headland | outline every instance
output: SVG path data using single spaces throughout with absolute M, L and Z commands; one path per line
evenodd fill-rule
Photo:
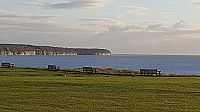
M 108 49 L 104 49 L 90 48 L 92 49 L 86 48 L 66 48 L 60 47 L 44 46 L 27 45 L 23 44 L 0 44 L 0 55 L 111 55 L 111 51 L 107 50 Z

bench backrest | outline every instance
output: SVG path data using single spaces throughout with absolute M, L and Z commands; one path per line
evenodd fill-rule
M 12 65 L 9 63 L 1 63 L 1 66 L 4 67 L 8 68 Z
M 95 70 L 91 67 L 83 67 L 83 72 L 89 73 L 93 73 L 94 71 Z
M 143 73 L 141 74 L 146 73 L 157 73 L 157 69 L 140 69 L 140 73 Z
M 48 65 L 48 70 L 56 70 L 56 66 L 54 65 Z
M 94 68 L 90 67 L 83 67 L 84 70 L 92 70 Z
M 9 63 L 1 63 L 3 67 L 4 66 L 9 66 L 11 64 Z

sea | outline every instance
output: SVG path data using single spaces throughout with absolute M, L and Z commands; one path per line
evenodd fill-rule
M 68 56 L 0 56 L 0 62 L 4 62 L 3 63 L 7 62 L 15 64 L 15 66 L 30 67 L 47 67 L 47 65 L 54 65 L 62 67 L 71 68 L 80 68 L 84 66 L 98 67 L 102 68 L 106 68 L 127 69 L 137 70 L 142 69 L 157 69 L 161 71 L 162 73 L 166 73 L 187 74 L 200 74 L 200 56 L 196 55 L 147 55 L 127 54 L 129 55 L 123 54 L 113 54 L 115 55 L 107 56 L 88 55 Z

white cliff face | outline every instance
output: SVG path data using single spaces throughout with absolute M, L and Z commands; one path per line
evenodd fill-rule
M 33 55 L 59 55 L 63 56 L 68 55 L 77 55 L 76 51 L 75 53 L 73 52 L 61 52 L 51 51 L 53 52 L 47 51 L 39 51 L 41 52 L 33 51 L 29 51 L 17 52 L 13 51 L 15 52 L 11 51 L 2 51 L 1 50 L 0 55 L 28 55 L 26 56 Z M 98 52 L 100 53 L 96 53 L 96 55 L 111 55 L 111 53 L 109 52 Z
M 77 53 L 63 52 L 50 52 L 46 51 L 42 52 L 30 51 L 16 52 L 8 51 L 1 51 L 0 55 L 28 55 L 26 56 L 31 55 L 64 55 L 62 56 L 67 55 L 77 55 Z
M 107 56 L 112 54 L 108 52 L 106 53 L 99 53 L 96 55 L 100 55 Z
M 39 55 L 64 55 L 62 56 L 69 55 L 77 55 L 77 53 L 63 52 L 58 52 L 54 51 L 50 52 L 48 51 L 44 51 L 39 53 L 41 54 Z
M 34 51 L 25 51 L 23 52 L 22 52 L 18 55 L 36 55 L 36 52 Z M 16 53 L 15 55 L 17 55 Z
M 20 52 L 10 51 L 2 51 L 1 50 L 0 55 L 24 55 L 28 56 L 33 55 L 58 55 L 65 56 L 74 55 L 78 55 L 78 54 L 79 53 L 73 52 L 63 52 L 49 51 L 24 51 Z M 107 56 L 112 54 L 109 52 L 99 52 L 92 55 L 104 55 Z M 83 53 L 88 54 L 88 53 L 83 52 Z M 83 54 L 79 54 L 80 55 L 81 55 Z

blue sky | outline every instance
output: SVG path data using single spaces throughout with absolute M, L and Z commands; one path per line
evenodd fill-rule
M 200 43 L 200 0 L 126 0 L 0 0 L 0 31 L 1 35 L 0 39 L 0 43 L 18 43 L 40 45 L 46 45 L 66 47 L 82 47 L 109 48 L 113 53 L 146 54 L 200 54 L 200 50 L 197 49 L 200 47 L 199 41 Z

